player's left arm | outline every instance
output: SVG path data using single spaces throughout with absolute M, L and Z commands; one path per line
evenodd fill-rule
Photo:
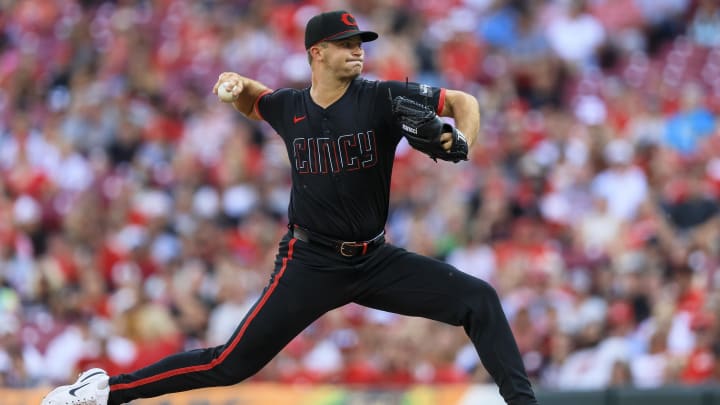
M 447 89 L 445 92 L 445 98 L 442 110 L 438 114 L 442 116 L 451 117 L 455 120 L 455 127 L 464 134 L 469 148 L 474 144 L 478 136 L 480 128 L 480 120 L 479 103 L 475 97 L 467 93 L 460 91 Z M 452 133 L 444 133 L 441 138 L 441 142 L 444 149 L 449 150 L 452 145 Z

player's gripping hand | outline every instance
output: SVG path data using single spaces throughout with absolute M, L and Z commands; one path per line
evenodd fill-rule
M 259 120 L 263 119 L 259 112 L 255 111 L 255 107 L 260 97 L 264 94 L 271 92 L 269 88 L 257 81 L 233 72 L 224 72 L 219 75 L 217 80 L 213 87 L 212 92 L 217 95 L 221 101 L 232 105 L 235 109 L 251 119 Z
M 213 93 L 217 95 L 221 101 L 228 103 L 235 102 L 243 91 L 244 89 L 244 77 L 234 72 L 222 72 L 219 76 L 217 81 L 213 87 Z
M 440 119 L 431 108 L 405 97 L 399 96 L 392 99 L 392 109 L 394 117 L 404 135 L 412 147 L 426 154 L 434 160 L 440 159 L 457 163 L 461 160 L 468 160 L 468 144 L 463 134 L 456 128 Z

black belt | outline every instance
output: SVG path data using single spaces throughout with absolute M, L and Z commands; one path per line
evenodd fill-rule
M 308 230 L 292 223 L 289 227 L 294 237 L 303 242 L 317 244 L 329 248 L 345 257 L 351 257 L 363 255 L 368 253 L 385 242 L 384 231 L 379 234 L 375 237 L 366 241 L 344 241 L 336 240 Z

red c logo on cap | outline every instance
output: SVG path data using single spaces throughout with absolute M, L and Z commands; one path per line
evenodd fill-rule
M 346 13 L 342 14 L 341 19 L 343 23 L 349 26 L 357 26 L 357 23 L 354 17 L 349 13 Z

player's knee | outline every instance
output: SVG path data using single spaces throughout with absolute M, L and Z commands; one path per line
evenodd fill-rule
M 485 319 L 492 317 L 496 314 L 498 310 L 502 310 L 500 299 L 498 294 L 494 287 L 485 281 L 481 280 L 477 280 L 467 292 L 464 301 L 469 304 L 473 316 Z
M 237 384 L 249 378 L 260 370 L 261 366 L 256 366 L 248 362 L 245 362 L 241 365 L 235 364 L 225 361 L 224 362 L 217 364 L 213 371 L 213 378 L 217 386 L 228 386 Z
M 225 357 L 223 361 L 218 361 L 226 348 L 225 346 L 220 346 L 214 349 L 213 357 L 214 367 L 210 370 L 214 384 L 218 386 L 230 386 L 241 382 L 256 373 L 262 366 L 254 366 L 252 362 L 246 361 L 238 362 L 234 361 L 234 357 L 232 355 Z
M 487 303 L 492 306 L 502 311 L 502 306 L 499 295 L 494 287 L 489 284 L 490 283 L 482 282 L 485 284 L 484 291 L 484 295 Z
M 477 280 L 473 285 L 471 291 L 469 292 L 474 298 L 487 303 L 499 303 L 499 296 L 497 292 L 494 287 L 487 282 L 483 280 Z
M 219 386 L 228 386 L 233 385 L 239 383 L 249 377 L 251 375 L 244 375 L 236 372 L 232 372 L 229 370 L 220 369 L 222 370 L 218 370 L 217 377 L 217 381 Z

